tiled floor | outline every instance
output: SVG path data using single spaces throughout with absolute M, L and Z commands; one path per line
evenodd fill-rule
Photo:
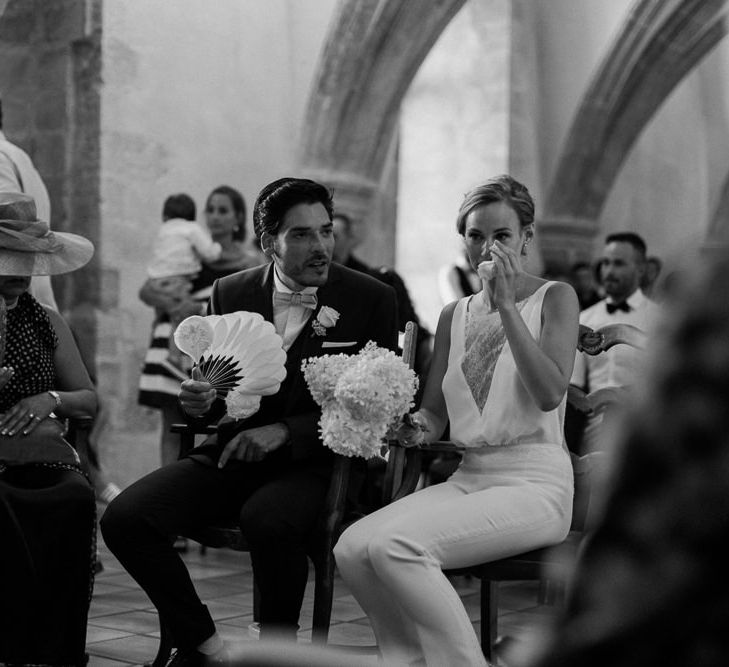
M 157 650 L 159 631 L 156 613 L 150 601 L 102 544 L 101 553 L 104 571 L 97 576 L 88 627 L 87 649 L 90 656 L 89 667 L 121 667 L 129 665 L 141 665 L 152 660 Z M 252 580 L 248 555 L 224 550 L 209 550 L 203 556 L 195 544 L 184 557 L 198 590 L 211 612 L 223 639 L 235 648 L 254 640 L 248 636 L 247 626 L 252 622 Z M 502 657 L 508 667 L 517 667 L 528 643 L 554 612 L 554 608 L 537 604 L 537 586 L 531 582 L 501 584 L 499 631 L 516 639 Z M 352 645 L 374 645 L 374 637 L 365 615 L 339 578 L 335 585 L 335 599 L 330 637 L 330 643 Z M 300 642 L 310 642 L 313 595 L 310 583 L 301 617 Z M 464 581 L 462 597 L 472 619 L 476 623 L 479 617 L 477 584 Z M 375 656 L 362 660 L 376 664 Z

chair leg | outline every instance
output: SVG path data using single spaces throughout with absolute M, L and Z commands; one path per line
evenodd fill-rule
M 481 578 L 481 619 L 480 623 L 482 651 L 486 659 L 491 662 L 494 656 L 494 648 L 497 639 L 498 609 L 498 582 L 493 581 Z
M 315 565 L 315 584 L 312 632 L 312 644 L 327 644 L 333 601 L 333 585 L 335 564 L 333 556 L 330 552 L 321 563 Z
M 167 626 L 160 617 L 160 641 L 158 651 L 156 656 L 151 664 L 151 667 L 165 667 L 169 660 L 174 646 L 174 641 L 168 626 Z
M 254 622 L 260 622 L 260 590 L 254 575 L 253 582 L 253 618 Z

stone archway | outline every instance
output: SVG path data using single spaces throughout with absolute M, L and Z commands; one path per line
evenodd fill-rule
M 467 0 L 420 0 L 413 2 L 398 0 L 340 0 L 324 49 L 320 67 L 308 104 L 300 150 L 300 163 L 303 171 L 336 188 L 339 207 L 356 219 L 363 220 L 376 195 L 397 128 L 401 101 L 421 63 L 445 27 Z
M 726 0 L 640 0 L 630 13 L 616 42 L 607 54 L 584 97 L 570 130 L 549 190 L 540 240 L 546 264 L 560 266 L 581 256 L 589 257 L 599 215 L 625 158 L 650 119 L 674 88 L 727 33 Z M 571 248 L 571 257 L 565 257 L 566 248 Z
M 705 246 L 709 248 L 722 247 L 729 247 L 729 175 L 727 175 L 722 186 L 717 205 L 712 216 L 707 232 Z
M 578 256 L 590 256 L 600 211 L 625 158 L 651 117 L 678 83 L 726 34 L 726 0 L 638 0 L 614 45 L 606 55 L 579 107 L 549 189 L 540 239 L 546 265 L 563 265 Z M 299 159 L 303 170 L 337 188 L 339 205 L 360 220 L 375 197 L 397 125 L 399 105 L 420 63 L 465 0 L 424 0 L 414 3 L 397 0 L 341 0 L 330 30 L 316 82 L 309 101 Z M 570 257 L 565 256 L 564 247 L 572 248 Z

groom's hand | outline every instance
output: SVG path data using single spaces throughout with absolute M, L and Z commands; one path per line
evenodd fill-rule
M 178 395 L 179 401 L 184 411 L 190 416 L 197 417 L 204 415 L 209 411 L 216 398 L 216 392 L 210 383 L 203 379 L 198 368 L 193 368 L 192 374 L 194 378 L 182 382 Z
M 218 462 L 218 467 L 223 468 L 230 459 L 245 461 L 260 461 L 269 453 L 284 445 L 289 440 L 289 430 L 282 422 L 242 431 L 235 435 L 225 446 Z

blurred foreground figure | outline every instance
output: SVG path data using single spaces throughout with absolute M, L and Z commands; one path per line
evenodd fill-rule
M 389 662 L 377 661 L 372 656 L 355 654 L 351 652 L 344 652 L 328 646 L 317 646 L 309 644 L 293 644 L 289 642 L 264 641 L 245 642 L 230 651 L 230 658 L 226 664 L 230 667 L 319 667 L 370 667 L 375 664 L 385 667 L 395 664 Z
M 556 620 L 555 630 L 537 667 L 687 665 L 694 667 L 717 667 L 729 664 L 729 588 L 723 584 L 729 552 L 729 382 L 729 252 L 707 269 L 700 281 L 678 295 L 653 361 L 644 397 L 626 423 L 603 515 L 581 560 L 563 617 Z

